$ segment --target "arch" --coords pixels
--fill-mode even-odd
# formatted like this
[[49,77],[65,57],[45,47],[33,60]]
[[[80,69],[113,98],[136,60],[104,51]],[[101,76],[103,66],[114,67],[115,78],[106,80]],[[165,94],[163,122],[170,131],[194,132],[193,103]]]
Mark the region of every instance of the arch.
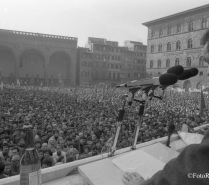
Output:
[[165,34],[163,32],[165,31],[161,28],[159,31],[159,37],[161,37]]
[[162,52],[162,49],[163,47],[161,42],[158,46],[158,52]]
[[196,89],[201,89],[202,87],[202,83],[200,82],[199,81],[196,85]]
[[175,60],[175,66],[179,65],[180,64],[180,60],[181,59],[177,58]]
[[151,38],[155,38],[155,30],[152,30],[151,34]]
[[188,31],[193,31],[194,29],[194,25],[195,27],[194,23],[195,25],[194,21],[190,21],[188,25]]
[[177,33],[181,33],[181,24],[178,24],[177,27]]
[[167,45],[167,51],[171,51],[171,42],[168,42]]
[[199,58],[199,66],[204,66],[204,57],[202,56],[200,57]]
[[13,51],[10,47],[4,45],[0,45],[0,77],[2,77],[3,81],[6,81],[10,83],[11,82],[14,80],[15,68],[15,55]]
[[166,34],[171,35],[172,33],[172,27],[170,25],[168,28],[168,33]]
[[161,64],[162,64],[161,60],[158,60],[157,66],[159,67],[157,68],[161,68]]
[[41,52],[36,49],[30,48],[31,49],[26,49],[20,56],[19,71],[19,75],[22,80],[29,84],[34,84],[35,82],[35,77],[37,77],[37,75],[40,79],[44,79],[44,56]]
[[190,87],[191,89],[191,84],[190,80],[186,80],[183,84],[183,90],[184,88],[187,93],[189,90]]
[[208,28],[208,23],[207,18],[203,18],[201,24],[202,29],[207,28]]
[[188,39],[187,44],[187,48],[193,48],[193,41],[190,37],[190,39]]
[[190,67],[192,62],[192,61],[191,57],[187,57],[186,64],[187,67]]
[[69,78],[69,71],[71,64],[71,58],[68,53],[67,53],[64,51],[56,51],[50,56],[48,70],[48,74],[49,76],[53,75],[54,77],[54,83],[57,83],[61,81],[61,82],[66,84],[68,82]]
[[151,45],[151,53],[154,53],[154,45]]
[[181,48],[181,42],[178,40],[176,43],[176,50],[180,50]]
[[166,68],[169,68],[170,66],[170,59],[167,59],[166,62]]
[[200,46],[204,46],[203,43],[203,36],[201,36],[200,39]]
[[150,63],[150,68],[153,68],[153,60],[151,60]]

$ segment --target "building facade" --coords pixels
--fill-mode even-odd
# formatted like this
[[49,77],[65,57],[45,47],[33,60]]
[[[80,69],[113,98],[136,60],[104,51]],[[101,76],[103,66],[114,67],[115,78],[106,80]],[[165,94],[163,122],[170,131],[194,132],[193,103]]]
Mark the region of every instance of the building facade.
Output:
[[77,38],[45,34],[26,32],[20,31],[4,30],[0,30],[0,77],[6,82],[10,82],[15,83],[18,78],[21,83],[32,84],[36,84],[38,85],[42,83],[48,85],[57,85],[60,79],[66,85],[75,85],[76,81],[76,62],[77,42]]
[[103,83],[104,84],[111,84],[113,87],[117,84],[121,83],[135,79],[141,79],[146,77],[146,46],[139,42],[125,41],[125,43],[122,47],[118,45],[118,42],[112,41],[108,41],[102,38],[95,38],[89,37],[85,48],[78,48],[77,59],[77,65],[78,63],[77,72],[77,85],[91,85]]
[[157,76],[161,74],[169,68],[176,65],[182,65],[185,69],[193,67],[197,67],[199,70],[199,74],[193,78],[183,81],[178,81],[178,86],[187,90],[190,88],[200,88],[202,82],[204,86],[209,86],[209,82],[208,65],[204,63],[203,56],[203,46],[201,43],[201,39],[203,35],[208,28],[209,22],[209,5],[204,6],[200,7],[189,10],[165,17],[155,20],[144,23],[142,24],[148,27],[147,57],[147,61],[146,68],[148,73],[152,76]]

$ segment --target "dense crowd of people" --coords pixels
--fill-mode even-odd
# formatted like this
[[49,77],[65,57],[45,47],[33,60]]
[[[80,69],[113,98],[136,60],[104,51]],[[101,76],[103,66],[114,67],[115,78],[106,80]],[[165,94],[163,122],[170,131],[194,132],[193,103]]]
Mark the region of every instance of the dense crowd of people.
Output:
[[[117,126],[117,113],[122,104],[121,96],[129,92],[125,89],[88,88],[89,87],[82,88],[74,87],[70,88],[23,86],[6,85],[0,93],[0,178],[17,175],[20,171],[19,163],[25,146],[23,125],[32,125],[33,129],[35,145],[41,161],[42,168],[45,168],[86,158],[104,153],[111,151],[110,150]],[[200,93],[195,93],[191,94],[176,92],[170,89],[165,92],[164,100],[154,99],[147,103],[142,125],[140,127],[139,135],[137,143],[145,142],[162,137],[167,136],[167,126],[172,123],[176,125],[176,130],[181,130],[181,126],[184,124],[188,125],[190,132],[193,132],[193,128],[200,125],[208,123],[209,119],[206,108],[202,116],[199,115],[200,109]],[[134,102],[133,105],[125,107],[126,112],[123,121],[117,144],[117,149],[128,147],[132,145],[135,126],[139,119],[137,115],[139,104]],[[208,97],[206,94],[205,98],[206,106],[208,101]]]

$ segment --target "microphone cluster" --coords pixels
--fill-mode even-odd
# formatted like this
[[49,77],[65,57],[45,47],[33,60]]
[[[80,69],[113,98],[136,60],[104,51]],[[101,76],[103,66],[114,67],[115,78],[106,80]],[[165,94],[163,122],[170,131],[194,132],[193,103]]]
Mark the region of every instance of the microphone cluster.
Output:
[[177,65],[168,69],[167,72],[164,73],[158,77],[155,77],[151,79],[138,80],[130,81],[126,83],[116,86],[116,88],[122,87],[126,87],[130,88],[134,87],[150,85],[167,86],[174,85],[179,80],[184,80],[188,79],[197,75],[199,71],[198,70],[197,68],[192,68],[185,70],[184,69],[181,65]]
[[134,94],[139,90],[144,91],[149,97],[149,94],[151,94],[152,97],[162,99],[162,97],[160,97],[154,96],[154,93],[151,93],[147,93],[151,91],[150,90],[153,92],[158,87],[159,87],[164,91],[168,86],[173,85],[179,80],[185,80],[190,78],[196,76],[199,72],[197,68],[192,68],[184,70],[184,69],[181,65],[177,65],[168,69],[167,71],[158,77],[155,77],[151,79],[147,79],[130,81],[126,83],[116,86],[116,88],[123,87],[127,87],[132,94],[133,95],[129,98],[132,99],[128,101],[131,106],[133,99],[134,101]]

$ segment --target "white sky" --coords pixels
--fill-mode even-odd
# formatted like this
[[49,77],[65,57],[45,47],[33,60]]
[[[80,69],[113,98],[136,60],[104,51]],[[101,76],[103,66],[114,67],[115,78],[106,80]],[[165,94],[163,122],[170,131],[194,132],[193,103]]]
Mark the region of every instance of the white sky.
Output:
[[60,35],[78,38],[78,46],[84,47],[88,37],[106,38],[108,40],[118,41],[121,46],[125,40],[131,40],[140,41],[146,44],[147,42],[147,27],[143,26],[142,23],[166,16],[200,6],[208,4],[209,0],[0,0],[0,29],[4,29],[24,31]]

